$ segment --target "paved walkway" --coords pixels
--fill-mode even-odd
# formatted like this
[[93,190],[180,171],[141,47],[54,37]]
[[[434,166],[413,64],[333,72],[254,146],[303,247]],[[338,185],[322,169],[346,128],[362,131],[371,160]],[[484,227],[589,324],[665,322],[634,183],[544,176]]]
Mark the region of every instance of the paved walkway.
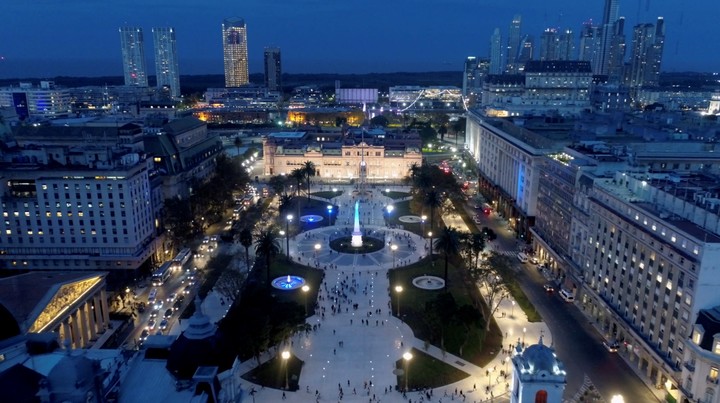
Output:
[[[498,354],[487,367],[481,368],[432,346],[426,350],[423,341],[415,338],[410,328],[390,313],[390,287],[387,270],[418,261],[426,255],[426,241],[417,235],[398,229],[390,229],[385,226],[382,209],[393,201],[376,190],[359,206],[364,233],[399,246],[394,253],[386,247],[377,252],[360,255],[339,254],[330,250],[327,242],[335,237],[349,235],[352,230],[355,198],[347,187],[344,193],[332,200],[340,207],[335,225],[302,233],[290,241],[290,256],[297,261],[324,269],[326,274],[320,290],[317,310],[307,321],[318,329],[292,338],[290,346],[280,346],[261,356],[262,363],[286,348],[305,362],[299,382],[300,390],[296,392],[284,392],[289,402],[302,402],[329,401],[358,402],[392,402],[419,401],[426,394],[412,391],[405,397],[396,391],[397,377],[393,373],[396,361],[402,359],[402,355],[413,347],[466,372],[471,375],[459,382],[432,390],[432,401],[448,402],[452,400],[472,402],[490,401],[491,393],[497,403],[507,401],[507,385],[511,380],[500,376],[500,370],[508,371],[506,350]],[[505,336],[504,350],[520,340],[533,345],[543,334],[547,344],[551,342],[549,331],[543,323],[528,323],[521,309],[513,308],[510,300],[504,300],[496,314],[496,319]],[[258,402],[277,402],[282,400],[283,391],[259,387],[242,379],[243,388],[246,392],[254,388],[257,392],[252,400]],[[212,315],[212,311],[224,311],[211,300],[202,306],[205,313]],[[254,359],[242,363],[242,374],[258,365]],[[409,371],[412,378],[412,360]]]

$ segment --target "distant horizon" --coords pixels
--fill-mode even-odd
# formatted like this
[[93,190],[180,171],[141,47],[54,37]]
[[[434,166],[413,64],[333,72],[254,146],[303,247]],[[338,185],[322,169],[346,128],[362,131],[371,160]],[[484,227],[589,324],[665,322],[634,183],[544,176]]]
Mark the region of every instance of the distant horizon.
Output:
[[[223,19],[235,16],[243,18],[247,24],[248,57],[250,72],[263,71],[263,48],[278,46],[282,53],[282,69],[293,74],[314,74],[319,71],[329,74],[359,74],[403,71],[412,72],[461,70],[467,56],[485,57],[489,56],[489,41],[494,29],[499,28],[506,47],[508,30],[514,14],[522,15],[522,35],[532,35],[538,45],[541,33],[547,28],[571,29],[575,34],[576,47],[583,22],[601,22],[604,0],[569,2],[565,0],[519,0],[501,3],[491,0],[346,0],[338,3],[319,0],[247,0],[241,4],[225,0],[203,4],[187,0],[128,1],[96,3],[85,0],[36,0],[32,2],[8,2],[2,6],[7,17],[0,28],[0,78],[70,76],[74,77],[117,76],[123,73],[118,28],[126,26],[143,28],[147,75],[155,75],[152,27],[174,27],[176,33],[180,75],[223,74],[221,24]],[[630,55],[634,24],[653,23],[661,16],[665,18],[666,38],[661,70],[665,72],[703,71],[720,71],[720,55],[713,40],[720,2],[713,0],[697,0],[686,4],[670,0],[638,1],[620,0],[619,15],[626,17],[627,59]]]

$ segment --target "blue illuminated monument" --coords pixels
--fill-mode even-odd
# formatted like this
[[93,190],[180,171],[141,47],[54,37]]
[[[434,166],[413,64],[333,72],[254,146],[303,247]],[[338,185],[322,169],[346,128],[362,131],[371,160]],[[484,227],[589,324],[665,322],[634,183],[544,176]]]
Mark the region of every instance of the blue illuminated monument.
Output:
[[360,230],[359,217],[359,201],[356,201],[355,206],[354,225],[354,229],[352,233],[351,246],[354,247],[361,247],[363,244],[362,238],[362,234]]

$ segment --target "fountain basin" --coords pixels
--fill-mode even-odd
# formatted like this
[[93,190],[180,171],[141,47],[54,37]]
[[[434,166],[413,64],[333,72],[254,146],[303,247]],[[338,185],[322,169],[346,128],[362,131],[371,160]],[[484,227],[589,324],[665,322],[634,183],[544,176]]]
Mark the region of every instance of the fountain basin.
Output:
[[435,276],[424,275],[416,277],[412,281],[412,283],[415,287],[426,290],[438,290],[444,288],[445,282],[442,278]]
[[278,277],[272,280],[271,284],[274,288],[282,290],[293,290],[301,288],[306,282],[304,278],[298,276],[290,275]]
[[376,252],[384,248],[384,242],[380,239],[368,236],[362,236],[362,244],[359,248],[352,245],[352,236],[345,236],[343,237],[337,238],[330,241],[329,245],[332,250],[341,253],[353,254],[358,253],[371,253]]
[[300,221],[306,223],[311,223],[323,221],[324,217],[317,215],[305,215],[300,217]]

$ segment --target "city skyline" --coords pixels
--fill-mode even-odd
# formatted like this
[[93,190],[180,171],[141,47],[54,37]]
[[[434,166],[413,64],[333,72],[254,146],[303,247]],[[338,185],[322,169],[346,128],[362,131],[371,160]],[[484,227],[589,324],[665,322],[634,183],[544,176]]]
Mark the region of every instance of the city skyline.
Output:
[[[522,36],[529,33],[537,39],[547,27],[581,31],[583,21],[591,19],[597,24],[602,24],[604,1],[597,0],[588,5],[552,0],[539,4],[526,0],[507,5],[498,5],[485,0],[413,1],[407,0],[386,4],[373,0],[365,2],[350,1],[327,5],[316,0],[283,1],[270,3],[251,1],[242,9],[227,2],[203,6],[202,13],[189,2],[157,2],[150,6],[143,4],[143,13],[137,13],[137,7],[125,6],[88,7],[85,1],[75,0],[61,4],[45,1],[35,2],[31,5],[6,4],[7,15],[17,15],[0,28],[0,36],[13,39],[0,43],[0,78],[70,75],[81,76],[122,75],[122,65],[115,46],[118,26],[137,26],[148,32],[155,26],[173,26],[176,30],[180,69],[185,74],[221,74],[223,70],[222,44],[217,35],[218,25],[223,19],[236,15],[245,19],[251,38],[248,44],[249,71],[254,74],[263,72],[263,48],[273,45],[283,48],[283,70],[291,73],[324,72],[328,73],[460,70],[466,56],[489,57],[489,36],[498,26],[504,38],[515,14],[522,17]],[[663,71],[713,71],[720,63],[720,54],[714,51],[714,42],[698,39],[712,37],[713,16],[720,13],[720,5],[711,0],[693,1],[692,8],[682,9],[668,0],[639,2],[620,1],[618,15],[627,17],[626,26],[654,22],[660,16],[665,18],[667,33]],[[368,17],[352,20],[344,17],[363,9],[370,13]],[[47,42],[47,35],[63,31],[61,38]],[[155,62],[148,58],[148,65],[151,69]]]

